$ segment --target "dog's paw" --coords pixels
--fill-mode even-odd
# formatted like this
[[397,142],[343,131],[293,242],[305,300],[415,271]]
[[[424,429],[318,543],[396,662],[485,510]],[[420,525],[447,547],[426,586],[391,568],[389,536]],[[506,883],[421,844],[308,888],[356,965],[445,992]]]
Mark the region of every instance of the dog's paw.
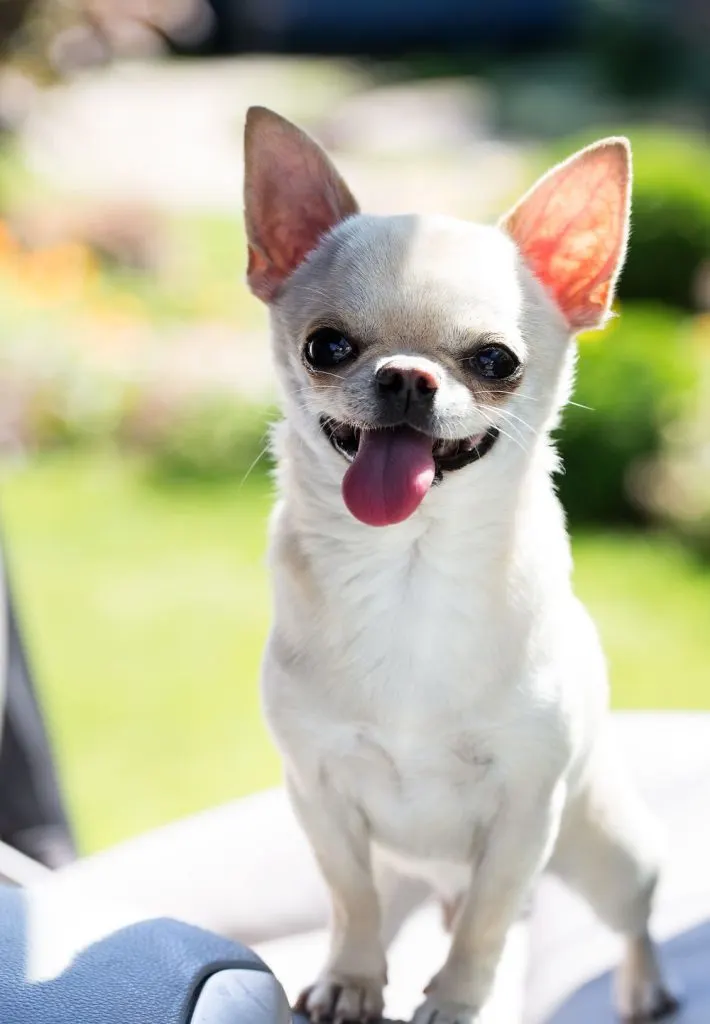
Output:
[[679,1002],[664,984],[655,948],[649,937],[645,936],[629,942],[625,957],[617,972],[615,980],[615,1006],[619,1017],[627,1024],[648,1024],[655,1021],[667,1020],[673,1017],[679,1009]]
[[641,988],[629,994],[629,998],[622,1004],[618,1005],[618,1012],[621,1020],[626,1024],[651,1024],[651,1022],[669,1021],[676,1015],[680,1008],[679,1000],[666,990],[657,988],[646,990]]
[[469,1006],[460,1003],[450,1002],[433,994],[428,996],[424,1003],[417,1010],[412,1020],[412,1024],[482,1024],[482,1018],[478,1010]]
[[384,1009],[383,992],[383,984],[379,979],[343,977],[333,974],[326,974],[311,987],[303,992],[295,1007],[297,1011],[306,1015],[313,1024],[362,1024],[380,1020]]

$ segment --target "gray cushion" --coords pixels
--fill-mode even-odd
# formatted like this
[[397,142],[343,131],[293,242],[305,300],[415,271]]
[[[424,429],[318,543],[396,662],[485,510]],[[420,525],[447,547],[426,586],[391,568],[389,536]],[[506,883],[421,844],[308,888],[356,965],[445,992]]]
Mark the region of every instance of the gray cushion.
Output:
[[[663,944],[663,957],[674,994],[680,996],[680,1010],[671,1018],[679,1024],[708,1024],[710,1020],[710,921],[684,932]],[[611,974],[605,973],[585,984],[570,996],[548,1019],[547,1024],[617,1024],[610,1007]]]
[[289,1006],[282,988],[271,974],[251,969],[224,970],[212,975],[202,988],[188,1024],[290,1024],[292,1018]]
[[123,927],[82,948],[63,970],[51,977],[33,978],[33,967],[36,957],[33,945],[40,941],[32,900],[18,890],[2,886],[0,892],[0,1004],[3,1024],[216,1024],[288,1024],[289,1014],[284,994],[264,964],[252,951],[228,940],[175,920],[147,920]]

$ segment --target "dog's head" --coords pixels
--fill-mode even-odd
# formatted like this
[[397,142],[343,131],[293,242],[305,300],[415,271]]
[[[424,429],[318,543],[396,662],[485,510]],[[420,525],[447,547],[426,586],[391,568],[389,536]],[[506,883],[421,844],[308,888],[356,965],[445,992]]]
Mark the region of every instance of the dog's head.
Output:
[[325,457],[340,460],[344,501],[355,517],[374,526],[400,522],[416,510],[432,484],[485,458],[496,458],[495,449],[517,444],[523,451],[548,430],[565,398],[571,374],[571,337],[578,331],[600,326],[606,320],[627,243],[631,156],[625,139],[608,139],[578,153],[543,177],[495,228],[445,218],[362,216],[350,191],[323,151],[303,132],[271,111],[252,107],[246,125],[245,213],[249,248],[248,282],[253,292],[271,307],[277,362],[286,393],[287,415],[320,441]]

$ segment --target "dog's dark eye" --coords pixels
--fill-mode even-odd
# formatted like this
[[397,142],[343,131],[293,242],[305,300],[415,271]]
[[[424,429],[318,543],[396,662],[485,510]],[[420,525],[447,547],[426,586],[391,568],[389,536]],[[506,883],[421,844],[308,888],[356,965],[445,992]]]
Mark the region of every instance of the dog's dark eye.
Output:
[[340,365],[357,356],[357,351],[353,343],[338,330],[330,328],[322,328],[317,330],[308,338],[304,351],[304,356],[308,364],[315,369],[329,369]]
[[501,345],[486,345],[478,350],[470,357],[469,362],[471,369],[481,377],[488,379],[502,380],[514,376],[520,368],[520,363],[516,356],[508,349]]

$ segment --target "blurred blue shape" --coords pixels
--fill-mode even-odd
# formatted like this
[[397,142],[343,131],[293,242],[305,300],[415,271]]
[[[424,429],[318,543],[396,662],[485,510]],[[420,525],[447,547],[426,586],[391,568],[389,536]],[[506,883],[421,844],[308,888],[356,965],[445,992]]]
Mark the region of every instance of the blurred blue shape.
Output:
[[571,3],[564,0],[399,0],[223,0],[211,0],[223,49],[234,52],[251,49],[319,53],[401,53],[411,48],[505,47],[557,42],[571,34],[580,24],[588,7],[588,0]]

